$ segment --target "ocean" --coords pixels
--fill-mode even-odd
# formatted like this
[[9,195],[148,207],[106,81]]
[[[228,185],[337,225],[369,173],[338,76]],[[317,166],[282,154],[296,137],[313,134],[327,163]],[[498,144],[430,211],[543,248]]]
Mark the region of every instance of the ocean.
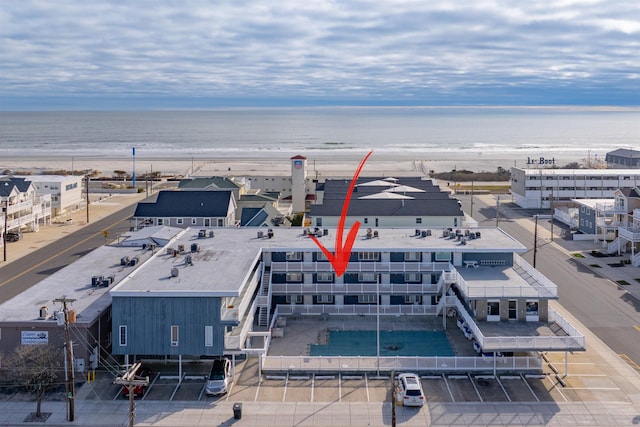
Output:
[[0,112],[0,156],[12,157],[49,156],[55,157],[82,156],[116,158],[128,158],[135,146],[137,156],[161,158],[182,158],[194,156],[200,158],[285,158],[290,155],[301,154],[325,159],[335,156],[360,158],[372,148],[380,156],[387,155],[402,158],[428,158],[432,156],[510,156],[519,158],[542,155],[551,157],[556,153],[574,153],[576,158],[597,157],[617,148],[637,148],[640,143],[640,108],[520,108],[514,107],[494,108],[426,108],[288,108],[232,109],[197,111],[55,112]]

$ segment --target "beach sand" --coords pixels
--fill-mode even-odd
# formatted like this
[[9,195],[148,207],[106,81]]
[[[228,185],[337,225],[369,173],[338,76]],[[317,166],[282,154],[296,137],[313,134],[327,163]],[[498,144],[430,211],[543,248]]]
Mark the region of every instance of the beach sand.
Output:
[[[213,158],[188,157],[178,158],[137,156],[134,163],[132,158],[114,157],[92,157],[88,156],[60,157],[6,156],[0,159],[0,173],[28,174],[39,174],[60,171],[96,171],[98,176],[114,176],[114,171],[123,171],[131,175],[135,169],[137,177],[152,172],[160,172],[162,176],[255,176],[259,175],[278,176],[288,176],[291,172],[291,164],[290,155],[279,158],[259,158],[248,155],[241,158]],[[541,156],[534,153],[522,153],[521,157],[515,159],[512,153],[494,154],[489,158],[481,153],[460,153],[453,158],[450,154],[439,153],[431,154],[427,153],[421,158],[414,158],[400,154],[378,154],[374,152],[363,168],[361,176],[425,176],[432,172],[438,173],[454,170],[469,170],[475,172],[495,172],[499,167],[509,170],[512,166],[527,167],[528,158],[538,160]],[[351,177],[365,153],[360,157],[337,152],[331,155],[324,152],[311,154],[299,153],[307,157],[307,176],[326,177]],[[563,166],[572,162],[580,162],[585,159],[575,158],[575,153],[554,153],[554,165]]]

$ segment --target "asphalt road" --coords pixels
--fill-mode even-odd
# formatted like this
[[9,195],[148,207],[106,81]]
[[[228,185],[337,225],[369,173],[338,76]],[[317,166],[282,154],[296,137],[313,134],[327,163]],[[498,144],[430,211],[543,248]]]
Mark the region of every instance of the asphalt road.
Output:
[[0,278],[0,302],[3,302],[15,296],[39,282],[49,275],[61,269],[105,243],[104,230],[108,230],[110,236],[116,236],[129,230],[130,225],[128,220],[134,214],[135,204],[102,219],[90,223],[81,229],[25,256],[16,261],[2,267]]
[[[637,328],[640,324],[640,302],[609,279],[603,278],[590,269],[578,263],[564,252],[548,241],[550,221],[539,219],[536,258],[536,268],[557,285],[560,304],[614,351],[623,357],[631,359],[636,365],[640,365],[640,332]],[[528,218],[533,222],[532,214],[536,213],[545,214],[550,212],[536,212],[521,209],[516,205],[506,202],[507,196],[501,196],[500,213],[498,221],[499,227],[526,246],[530,250],[522,257],[533,266],[534,233],[516,222],[515,219]],[[482,226],[495,226],[496,216],[496,204],[489,205],[474,197],[473,217]],[[458,195],[466,212],[470,212],[470,196]],[[554,226],[556,235],[563,226],[556,222]]]

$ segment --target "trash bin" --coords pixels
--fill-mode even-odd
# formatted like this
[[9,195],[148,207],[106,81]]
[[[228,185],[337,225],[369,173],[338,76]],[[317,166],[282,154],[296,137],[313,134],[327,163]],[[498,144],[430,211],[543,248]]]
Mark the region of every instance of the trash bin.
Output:
[[242,403],[235,403],[233,406],[234,419],[241,419],[242,415]]

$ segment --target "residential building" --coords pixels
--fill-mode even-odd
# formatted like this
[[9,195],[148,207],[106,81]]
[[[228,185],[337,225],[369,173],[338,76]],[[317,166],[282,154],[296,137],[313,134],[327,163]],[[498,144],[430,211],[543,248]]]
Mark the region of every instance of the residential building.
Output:
[[610,152],[606,153],[605,157],[605,161],[608,168],[636,168],[640,167],[640,151],[636,150],[628,149],[617,149]]
[[521,207],[531,209],[549,209],[552,203],[565,203],[575,199],[600,199],[613,198],[615,190],[636,187],[640,184],[640,169],[634,169],[524,169],[513,167],[511,171],[511,194],[515,203]]
[[83,196],[83,181],[84,177],[79,175],[29,175],[27,176],[22,176],[26,181],[30,181],[36,189],[36,193],[40,196],[46,195],[50,195],[51,205],[51,213],[53,217],[58,217],[68,213],[76,211],[86,206],[86,200]]
[[[385,178],[360,178],[355,185],[348,211],[347,218],[350,222],[358,221],[365,227],[462,227],[464,216],[459,200],[452,198],[448,192],[444,192],[429,179],[418,177],[407,177],[399,178],[389,177]],[[336,227],[341,219],[343,205],[351,180],[332,179],[318,184],[315,203],[311,207],[309,214],[313,227]]]
[[[9,232],[18,231],[38,231],[40,223],[51,222],[51,194],[38,194],[37,190],[31,181],[25,179],[20,177],[13,177],[5,176],[0,178],[0,204],[3,210],[0,216],[0,232],[4,233],[5,230]],[[3,244],[4,239],[0,239],[0,245]]]

